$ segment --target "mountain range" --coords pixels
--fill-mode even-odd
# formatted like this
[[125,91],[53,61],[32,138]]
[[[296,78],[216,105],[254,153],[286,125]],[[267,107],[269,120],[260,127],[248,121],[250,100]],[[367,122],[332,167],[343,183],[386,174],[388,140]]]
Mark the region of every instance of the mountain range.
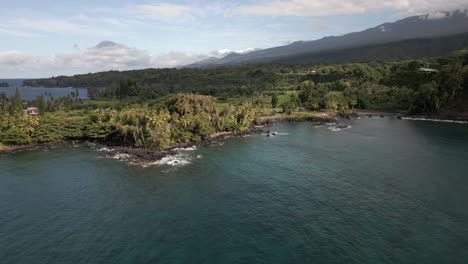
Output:
[[238,65],[254,63],[279,62],[290,62],[313,63],[348,61],[412,58],[417,57],[446,55],[455,50],[468,48],[468,10],[450,12],[440,12],[429,15],[412,16],[392,23],[385,23],[378,26],[361,31],[338,36],[325,37],[319,40],[294,42],[288,45],[259,50],[244,54],[233,53],[221,58],[209,58],[185,67],[213,67],[231,65]]

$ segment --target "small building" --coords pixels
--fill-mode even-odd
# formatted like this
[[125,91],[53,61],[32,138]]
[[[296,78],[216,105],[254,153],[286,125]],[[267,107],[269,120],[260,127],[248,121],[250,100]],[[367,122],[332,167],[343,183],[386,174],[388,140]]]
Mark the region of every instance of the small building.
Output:
[[437,69],[425,68],[419,68],[418,71],[420,72],[435,73],[439,71]]
[[36,107],[32,107],[28,108],[24,111],[28,114],[32,116],[38,115],[39,111]]

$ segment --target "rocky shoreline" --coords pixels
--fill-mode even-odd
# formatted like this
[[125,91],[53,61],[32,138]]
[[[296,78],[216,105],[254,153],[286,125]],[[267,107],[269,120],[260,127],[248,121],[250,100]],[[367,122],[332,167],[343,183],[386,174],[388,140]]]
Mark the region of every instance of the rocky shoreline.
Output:
[[[430,121],[445,122],[460,123],[464,123],[468,122],[468,114],[459,113],[457,114],[450,114],[428,115],[409,115],[404,112],[379,112],[363,111],[359,111],[351,115],[360,116],[364,116],[373,117],[371,116],[379,117],[377,116],[384,117],[394,117],[399,119],[412,120],[419,120]],[[344,118],[348,116],[340,116]]]
[[68,146],[72,147],[77,145],[81,141],[71,140],[69,141],[58,141],[50,142],[36,143],[32,143],[24,145],[12,145],[2,146],[0,149],[0,156],[3,156],[8,154],[12,154],[17,152],[28,151],[55,148]]
[[261,118],[252,124],[250,128],[244,131],[232,132],[227,131],[215,133],[208,138],[197,142],[180,143],[164,149],[148,148],[141,148],[125,146],[117,146],[110,144],[102,144],[100,149],[104,149],[107,153],[108,157],[129,162],[129,163],[144,166],[148,166],[168,156],[177,155],[179,150],[186,148],[190,148],[193,149],[199,146],[219,146],[223,145],[226,138],[236,136],[248,136],[250,135],[264,133],[263,127],[283,122],[333,122],[337,121],[337,117],[335,115],[323,114],[325,115],[309,116],[305,118],[288,116],[270,117]]
[[196,142],[179,143],[163,149],[157,148],[145,148],[126,146],[116,146],[111,144],[93,143],[95,149],[106,152],[107,157],[128,162],[133,165],[148,166],[168,156],[172,156],[177,155],[180,150],[195,149],[200,146],[220,146],[224,144],[224,139],[234,136],[243,136],[261,133],[264,132],[260,129],[253,126],[250,129],[238,132],[218,132],[206,139]]
[[34,143],[23,145],[14,145],[2,146],[0,149],[0,156],[4,156],[18,152],[40,150],[44,150],[52,148],[65,147],[75,147],[84,146],[106,153],[106,157],[128,162],[135,165],[148,166],[170,155],[176,155],[180,149],[195,148],[198,146],[220,146],[224,144],[224,139],[234,136],[243,136],[255,134],[264,132],[253,124],[250,128],[244,131],[234,132],[219,132],[212,135],[209,138],[195,142],[179,143],[163,149],[159,148],[135,147],[108,142],[101,142],[85,140],[68,140],[52,142]]
[[291,122],[336,122],[339,118],[348,119],[354,119],[363,116],[378,116],[382,117],[387,116],[395,117],[400,119],[417,120],[429,120],[460,123],[468,123],[463,120],[446,120],[432,119],[425,117],[408,116],[395,113],[366,113],[360,112],[349,114],[337,114],[321,113],[316,115],[296,116],[283,116],[263,117],[254,122],[250,128],[244,131],[236,132],[219,132],[212,135],[209,138],[196,142],[179,143],[163,149],[159,148],[145,148],[128,146],[110,142],[99,142],[84,140],[68,140],[55,142],[37,143],[33,143],[26,145],[19,145],[1,146],[0,151],[0,156],[4,156],[10,154],[23,151],[46,149],[62,147],[77,147],[81,145],[106,153],[106,157],[128,162],[135,165],[148,166],[169,156],[173,155],[177,155],[178,151],[189,148],[194,149],[199,146],[218,146],[223,145],[226,138],[234,136],[245,136],[255,134],[263,133],[263,127],[270,126],[278,123]]

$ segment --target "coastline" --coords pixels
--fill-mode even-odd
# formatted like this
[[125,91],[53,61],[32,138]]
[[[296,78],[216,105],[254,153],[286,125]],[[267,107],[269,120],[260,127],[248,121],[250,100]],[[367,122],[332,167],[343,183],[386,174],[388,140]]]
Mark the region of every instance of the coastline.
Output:
[[83,145],[96,150],[106,152],[106,157],[125,161],[136,165],[147,166],[168,156],[177,154],[177,150],[185,148],[192,148],[198,146],[220,146],[224,144],[224,139],[234,136],[246,136],[254,134],[259,134],[263,132],[262,127],[269,126],[277,123],[286,122],[329,122],[336,121],[337,117],[335,114],[323,113],[317,114],[307,114],[294,116],[288,115],[268,116],[260,118],[252,123],[250,127],[243,131],[223,131],[217,132],[205,139],[195,142],[178,143],[165,148],[136,147],[109,142],[103,142],[91,141],[86,139],[74,140],[67,140],[51,142],[32,143],[24,145],[0,145],[0,156],[3,156],[19,152],[62,147],[76,147]]
[[374,111],[368,110],[370,111],[358,111],[355,113],[359,116],[379,116],[394,117],[406,120],[425,121],[443,122],[452,123],[468,123],[468,113],[457,112],[455,113],[443,113],[436,115],[409,115],[403,111],[387,112],[389,111]]
[[131,147],[133,146],[117,146],[106,143],[89,143],[91,144],[90,148],[105,152],[107,157],[127,162],[133,165],[137,165],[145,167],[149,166],[161,160],[166,157],[177,155],[179,150],[190,149],[195,149],[200,146],[222,146],[224,143],[224,139],[235,136],[243,136],[262,133],[262,130],[251,126],[252,127],[244,131],[231,132],[227,131],[219,132],[213,134],[206,139],[195,142],[178,143],[165,148]]
[[228,131],[216,132],[206,139],[195,142],[177,143],[165,148],[137,147],[126,145],[113,144],[112,142],[101,142],[84,139],[76,140],[67,140],[50,142],[32,143],[24,145],[0,145],[0,157],[7,155],[25,151],[44,150],[52,148],[65,147],[77,147],[82,146],[99,151],[106,152],[106,157],[129,162],[131,164],[145,166],[160,160],[169,155],[176,155],[178,150],[186,148],[195,148],[198,146],[220,146],[224,144],[224,139],[234,136],[243,136],[255,134],[264,132],[258,128],[253,124],[248,130],[234,132]]
[[16,152],[29,151],[41,149],[55,148],[59,147],[70,146],[76,146],[77,142],[80,142],[76,140],[65,140],[63,141],[44,142],[36,143],[31,143],[23,145],[0,145],[0,156],[16,153]]
[[33,143],[22,145],[0,145],[0,156],[26,151],[64,147],[71,147],[86,146],[97,151],[106,152],[106,157],[124,161],[134,165],[148,166],[168,156],[177,154],[179,150],[186,148],[194,149],[199,146],[219,146],[223,145],[226,138],[236,136],[245,136],[263,133],[263,128],[279,123],[292,122],[313,122],[317,123],[326,122],[335,122],[341,119],[353,119],[362,116],[374,116],[398,118],[404,120],[429,121],[453,123],[468,123],[465,119],[460,120],[433,118],[430,116],[418,116],[402,115],[401,113],[383,112],[367,112],[357,112],[349,114],[321,113],[301,113],[294,115],[278,115],[261,117],[252,123],[248,129],[243,131],[223,131],[217,132],[205,139],[195,142],[178,143],[165,148],[137,147],[125,145],[120,145],[110,142],[100,142],[83,139],[79,140],[67,140],[51,142]]

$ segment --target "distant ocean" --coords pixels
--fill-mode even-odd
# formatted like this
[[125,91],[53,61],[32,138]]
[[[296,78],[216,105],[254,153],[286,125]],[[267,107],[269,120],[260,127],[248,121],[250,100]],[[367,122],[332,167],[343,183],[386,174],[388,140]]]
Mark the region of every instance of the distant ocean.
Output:
[[64,97],[68,95],[72,92],[78,91],[81,99],[89,99],[88,92],[86,88],[79,88],[77,89],[69,87],[55,87],[51,88],[39,87],[22,87],[23,79],[0,79],[0,82],[7,82],[9,85],[9,87],[0,87],[0,94],[3,93],[8,97],[14,96],[17,87],[18,88],[22,99],[25,100],[34,100],[38,96],[46,94],[44,93],[49,93],[56,98],[60,97]]
[[5,82],[7,82],[8,83],[10,87],[21,87],[24,80],[27,80],[25,79],[0,79],[0,83]]

